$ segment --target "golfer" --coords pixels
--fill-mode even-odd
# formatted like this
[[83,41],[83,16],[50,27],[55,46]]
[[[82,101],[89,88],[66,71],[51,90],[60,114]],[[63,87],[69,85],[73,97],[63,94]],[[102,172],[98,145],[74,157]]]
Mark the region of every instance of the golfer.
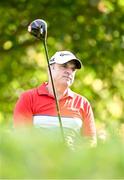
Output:
[[[95,125],[93,112],[90,104],[87,99],[83,96],[72,91],[70,87],[74,81],[75,75],[77,69],[81,69],[82,65],[81,60],[77,59],[75,55],[69,51],[58,51],[53,55],[49,61],[54,83],[56,89],[56,93],[60,109],[61,118],[62,122],[63,129],[71,129],[76,132],[81,133],[81,135],[86,137],[90,137],[96,141],[96,129]],[[15,106],[14,113],[14,127],[28,126],[32,125],[37,127],[53,129],[52,128],[60,127],[59,120],[57,114],[56,105],[52,86],[51,79],[48,72],[48,82],[43,82],[40,86],[22,93]]]

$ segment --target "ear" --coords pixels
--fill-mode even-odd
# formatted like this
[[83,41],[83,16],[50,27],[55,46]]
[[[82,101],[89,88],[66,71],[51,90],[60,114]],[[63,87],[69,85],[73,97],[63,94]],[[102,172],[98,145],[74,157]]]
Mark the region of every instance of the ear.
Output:
[[51,67],[52,70],[54,70],[54,65],[56,64],[52,64]]

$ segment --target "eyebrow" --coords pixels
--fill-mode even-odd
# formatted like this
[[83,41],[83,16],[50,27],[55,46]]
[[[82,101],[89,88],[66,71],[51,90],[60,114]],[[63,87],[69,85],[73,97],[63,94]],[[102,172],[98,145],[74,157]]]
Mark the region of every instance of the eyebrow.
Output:
[[74,65],[75,69],[76,68],[76,64],[73,62],[68,62],[64,64],[70,65]]
[[[75,71],[77,69],[75,64],[73,63],[68,63],[68,62],[60,65],[66,68],[68,68],[70,66],[70,68],[74,69]],[[69,65],[74,65],[72,66]]]

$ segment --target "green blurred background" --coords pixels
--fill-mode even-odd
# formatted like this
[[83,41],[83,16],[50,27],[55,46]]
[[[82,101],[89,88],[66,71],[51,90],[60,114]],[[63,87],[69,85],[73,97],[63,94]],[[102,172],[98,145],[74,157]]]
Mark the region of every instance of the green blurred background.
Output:
[[[36,0],[8,0],[6,1],[0,1],[0,92],[0,178],[82,178],[124,178],[124,112],[124,59],[124,0]],[[48,35],[47,42],[50,57],[58,50],[70,50],[83,62],[84,68],[76,73],[76,79],[72,87],[73,90],[83,95],[91,102],[94,112],[97,129],[98,141],[98,146],[92,150],[84,145],[75,153],[64,147],[60,141],[56,140],[57,135],[49,136],[52,139],[48,139],[47,135],[42,135],[39,131],[28,133],[28,131],[16,132],[13,128],[13,109],[16,102],[21,93],[26,90],[40,85],[43,81],[47,81],[47,70],[46,59],[44,51],[43,44],[30,35],[27,31],[28,24],[37,18],[44,19],[48,25]]]
[[105,127],[110,124],[122,124],[124,121],[124,95],[123,86],[124,76],[123,77],[124,69],[124,1],[122,0],[44,0],[37,0],[36,2],[32,0],[9,0],[0,2],[0,18],[1,16],[0,25],[0,86],[0,126],[12,126],[12,114],[15,103],[20,95],[23,91],[37,86],[44,81],[47,81],[47,76],[46,69],[47,69],[43,44],[30,35],[27,31],[28,24],[34,20],[39,18],[45,20],[48,25],[48,35],[47,42],[50,57],[58,50],[70,50],[80,58],[84,64],[84,68],[77,73],[76,80],[72,87],[72,89],[88,98],[93,108],[95,116],[96,123],[98,127]]

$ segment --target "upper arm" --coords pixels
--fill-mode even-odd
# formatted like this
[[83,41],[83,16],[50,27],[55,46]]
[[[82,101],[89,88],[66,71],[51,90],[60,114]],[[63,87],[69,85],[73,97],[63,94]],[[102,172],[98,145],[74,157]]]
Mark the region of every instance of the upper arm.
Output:
[[26,93],[23,93],[18,100],[15,106],[14,111],[13,117],[14,119],[14,126],[18,126],[31,124],[32,122],[32,103],[30,94]]
[[96,128],[95,124],[93,111],[91,106],[90,104],[86,99],[83,103],[83,133],[85,136],[96,137]]

